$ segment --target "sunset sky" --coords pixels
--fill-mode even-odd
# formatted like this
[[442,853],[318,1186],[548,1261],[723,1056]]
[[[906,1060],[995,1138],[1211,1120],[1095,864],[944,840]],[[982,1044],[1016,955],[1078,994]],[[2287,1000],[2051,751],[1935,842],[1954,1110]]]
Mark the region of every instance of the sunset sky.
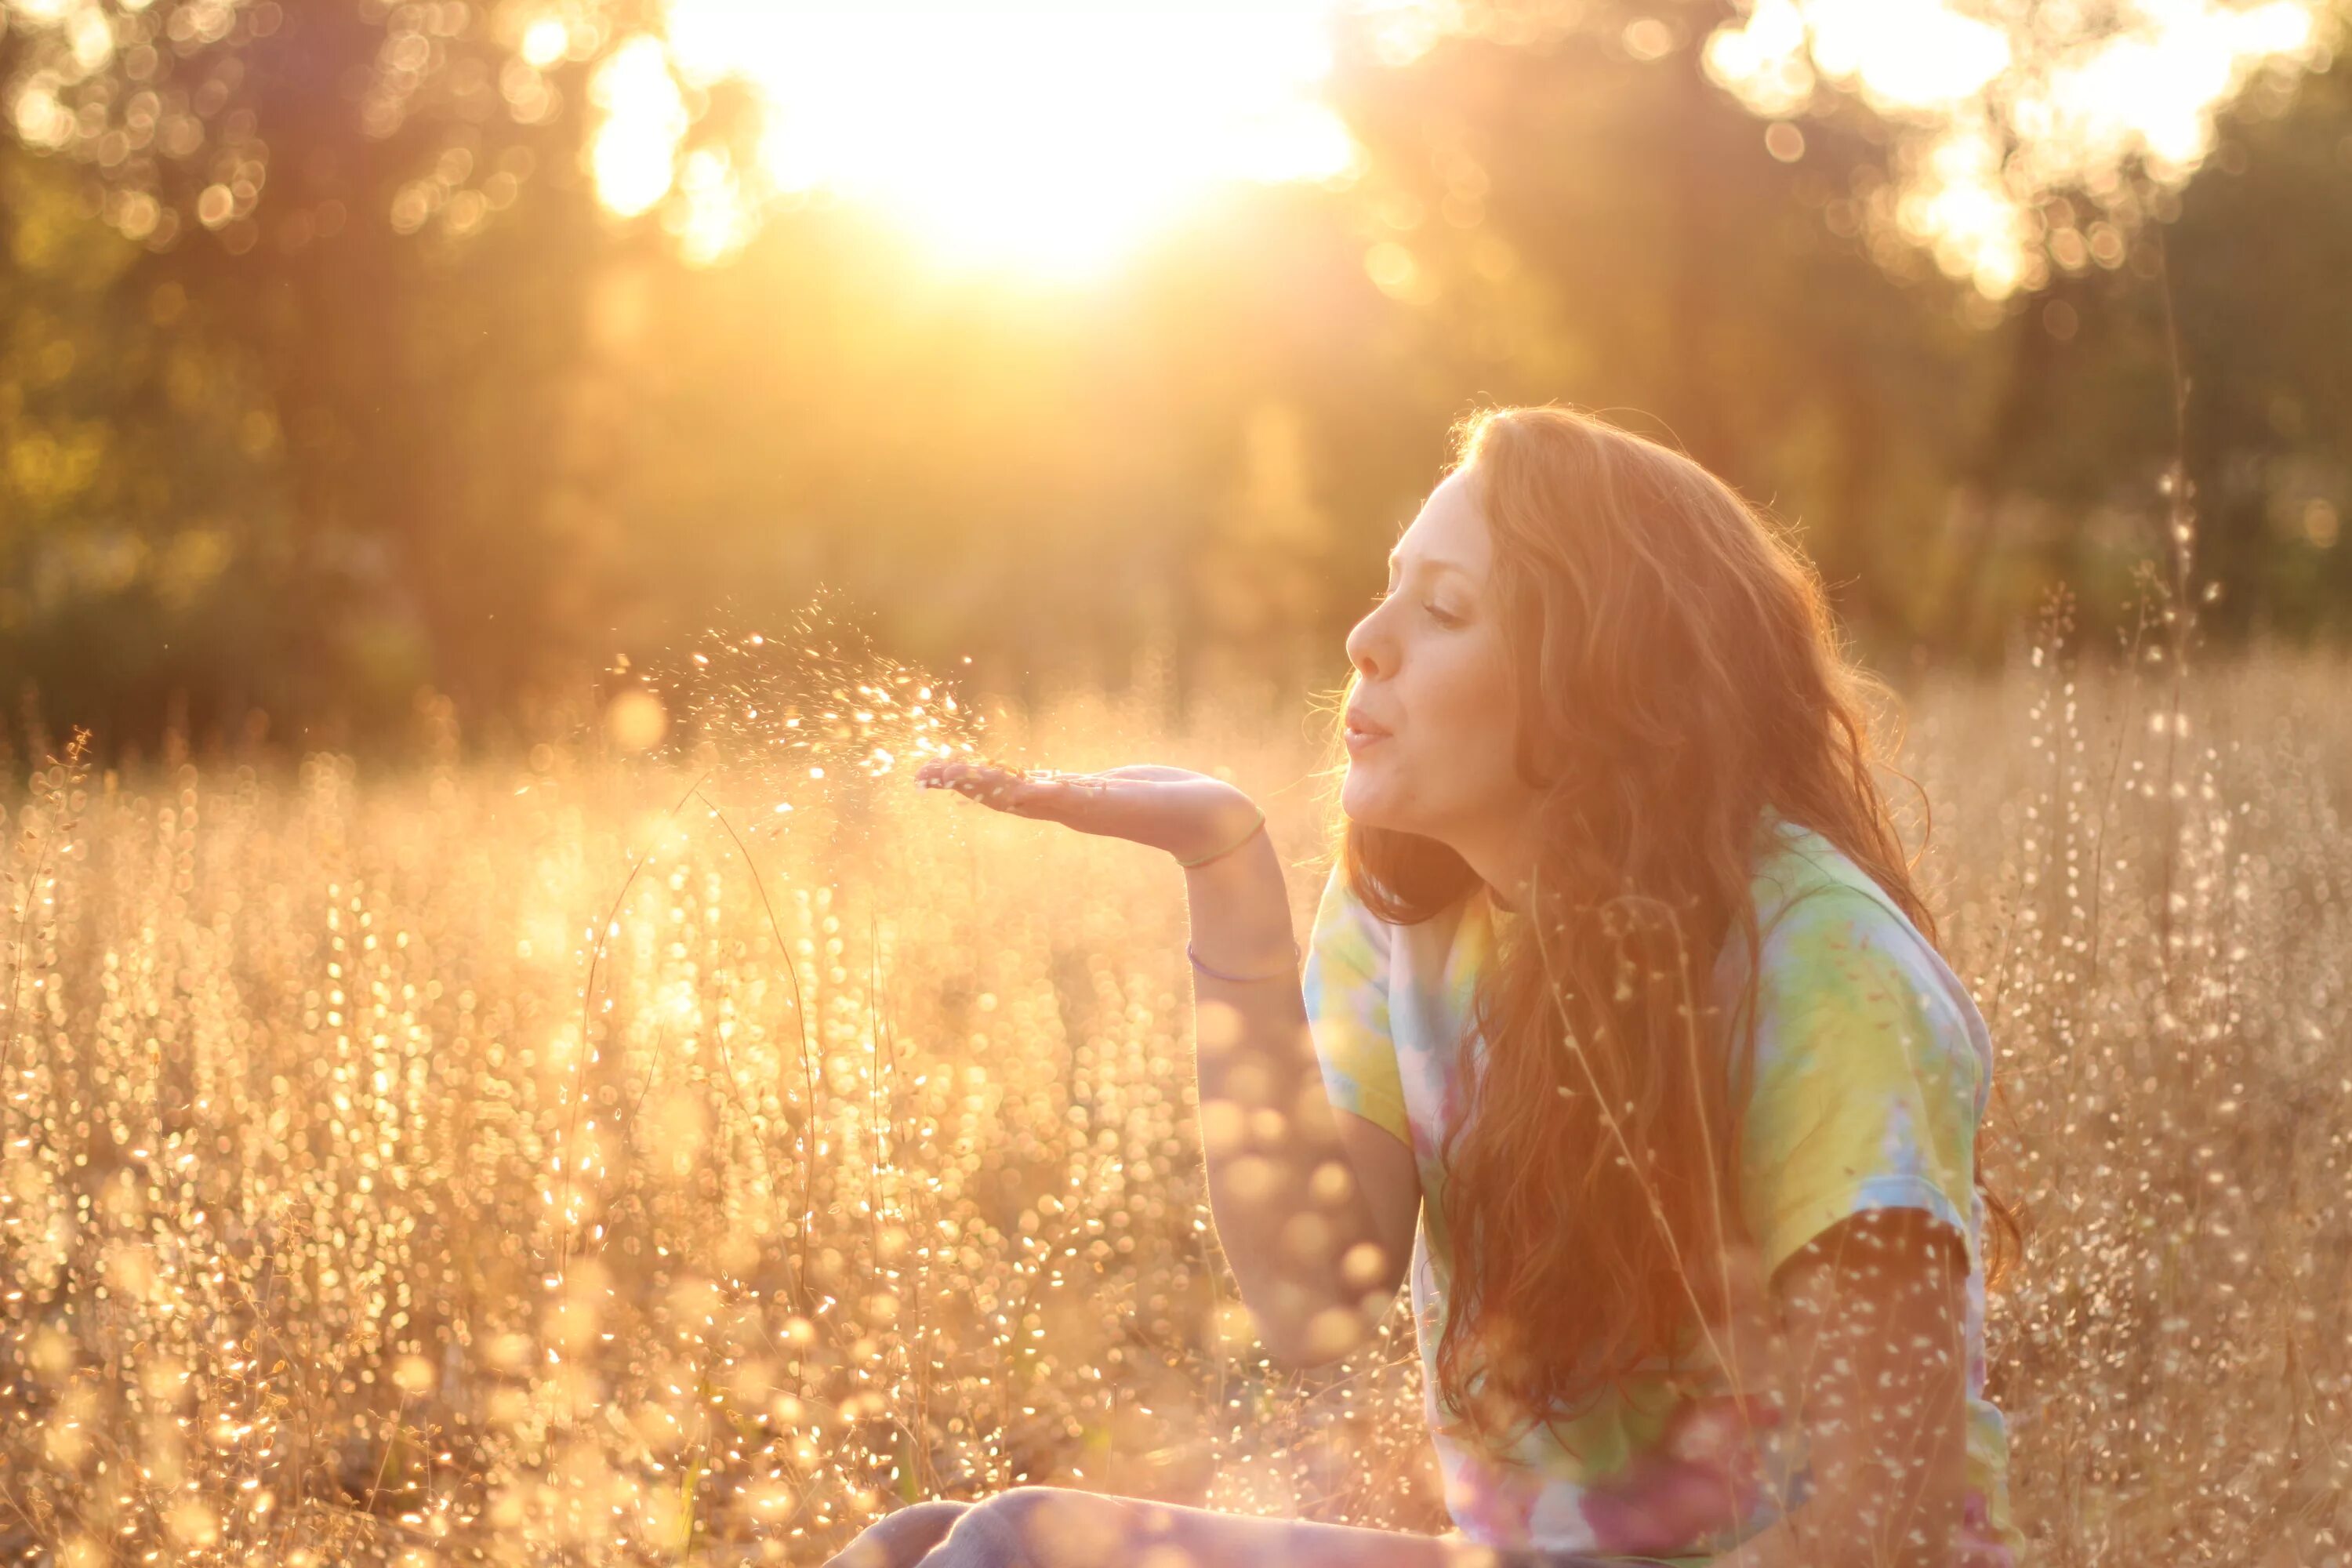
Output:
[[[1331,29],[1344,7],[1365,13],[1400,59],[1433,36],[1430,7],[1398,1],[1261,0],[1257,4],[955,6],[866,0],[854,6],[772,0],[673,0],[667,37],[629,43],[599,69],[594,171],[606,206],[631,215],[663,203],[690,259],[722,260],[755,229],[762,202],[819,188],[876,208],[947,261],[1082,278],[1111,267],[1231,180],[1328,179],[1349,172],[1355,149],[1320,94],[1331,65]],[[1742,25],[1720,30],[1705,47],[1709,74],[1766,119],[1798,115],[1824,85],[1844,86],[1922,134],[1900,221],[1947,268],[1996,296],[2031,280],[2032,232],[2019,198],[2047,183],[2100,179],[2138,156],[2162,175],[2191,169],[2209,148],[2212,112],[2265,60],[2310,58],[2318,43],[2316,0],[2128,0],[2115,31],[2050,6],[2007,28],[1964,16],[1942,0],[1758,0]],[[757,170],[731,169],[715,155],[675,156],[688,125],[682,89],[733,75],[755,86],[767,115]],[[1635,19],[1622,42],[1636,60],[1675,43],[1666,21]],[[551,15],[526,35],[525,53],[561,54],[564,23]]]

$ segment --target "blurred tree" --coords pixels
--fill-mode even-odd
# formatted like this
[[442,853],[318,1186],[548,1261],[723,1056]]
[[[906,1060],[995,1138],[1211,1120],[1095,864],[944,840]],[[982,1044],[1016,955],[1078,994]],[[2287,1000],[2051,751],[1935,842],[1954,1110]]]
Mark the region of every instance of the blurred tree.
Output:
[[2352,611],[2352,549],[2343,539],[2352,505],[2352,302],[2343,281],[2352,278],[2352,80],[2342,68],[2309,77],[2287,100],[2250,100],[2230,120],[2211,170],[2189,189],[2166,247],[2189,387],[2189,455],[2200,514],[2202,563],[2224,584],[2223,599],[2205,613],[2209,626],[2226,636],[2262,627],[2300,637],[2331,624],[2341,634]]
[[[2317,279],[2341,264],[2347,213],[2340,72],[2330,68],[2328,5],[2292,0],[2242,15],[2217,5],[2158,17],[2130,7],[1919,8],[1873,30],[1852,8],[1807,2],[1489,0],[1465,7],[1460,31],[1398,60],[1369,42],[1345,79],[1350,123],[1374,151],[1366,264],[1452,342],[1505,341],[1550,355],[1510,393],[1634,406],[1694,454],[1796,521],[1866,639],[1990,654],[2053,581],[2075,583],[2092,618],[2126,614],[2136,562],[2167,557],[2159,480],[2177,447],[2163,282],[2167,243],[2190,400],[2189,430],[2212,566],[2229,584],[2215,626],[2344,625],[2342,579],[2326,571],[2347,433],[2336,415],[2342,309]],[[2221,71],[2230,82],[2214,104],[2099,91],[2121,68],[2179,62],[2171,91]],[[2218,106],[2228,127],[2214,164],[2201,160],[2202,114]],[[1908,44],[1900,76],[1869,68],[1889,37]]]
[[[2261,627],[2295,637],[2351,629],[2352,561],[2339,545],[2341,520],[2352,506],[2352,385],[2344,368],[2352,310],[2335,280],[2352,274],[2352,82],[2334,68],[2249,94],[2222,121],[2215,154],[2181,195],[2177,216],[2099,258],[2081,239],[2087,214],[2068,197],[2051,198],[2044,219],[2053,250],[2048,280],[2003,318],[1993,336],[2000,384],[1993,417],[1956,463],[1965,555],[1933,633],[1940,641],[1992,639],[2025,598],[2060,578],[2082,588],[2092,617],[2116,614],[2132,595],[2136,563],[2168,560],[2162,477],[2177,457],[2186,457],[2197,510],[2199,581],[2218,580],[2220,599],[2200,614],[2210,631],[2233,637]],[[2176,421],[2174,342],[2188,417]]]
[[244,612],[252,594],[277,580],[286,565],[288,508],[278,477],[279,434],[273,408],[240,344],[205,316],[178,284],[149,276],[140,248],[89,216],[70,171],[6,141],[0,147],[0,669],[10,673],[9,702],[29,680],[64,711],[114,733],[154,733],[174,689],[201,691],[236,715],[283,695],[256,683],[280,664],[270,618]]
[[[660,11],[628,0],[548,8],[356,0],[181,0],[154,5],[65,2],[6,6],[0,60],[12,121],[25,142],[58,156],[41,179],[61,194],[66,165],[86,170],[82,244],[106,249],[131,296],[176,300],[226,347],[213,370],[237,375],[258,405],[238,440],[271,470],[241,501],[268,518],[267,552],[217,566],[268,605],[268,658],[249,647],[240,692],[183,663],[199,726],[257,700],[333,737],[365,732],[404,717],[420,683],[440,685],[471,715],[497,711],[571,674],[570,649],[549,629],[603,615],[611,520],[597,513],[593,472],[564,441],[592,274],[573,262],[608,239],[580,154],[591,127],[576,110],[597,65]],[[177,491],[149,486],[142,527],[169,531],[194,524]],[[741,134],[740,93],[697,104],[705,140]],[[226,555],[263,549],[252,518],[208,535]],[[125,396],[97,411],[100,419],[138,420],[140,401]]]
[[1312,678],[1321,662],[1311,640],[1333,625],[1336,530],[1316,494],[1301,416],[1288,404],[1262,403],[1248,409],[1239,433],[1238,482],[1228,502],[1214,511],[1202,547],[1191,555],[1192,594],[1200,609],[1206,679],[1226,687],[1263,681],[1278,692],[1291,692]]

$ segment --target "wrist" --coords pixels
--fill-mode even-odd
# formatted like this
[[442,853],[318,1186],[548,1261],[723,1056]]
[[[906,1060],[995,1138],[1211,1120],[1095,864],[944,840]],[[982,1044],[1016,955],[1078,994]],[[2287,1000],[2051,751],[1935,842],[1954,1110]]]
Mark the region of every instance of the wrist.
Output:
[[1294,939],[1290,944],[1291,952],[1286,963],[1278,965],[1269,963],[1238,969],[1213,965],[1202,961],[1192,942],[1188,941],[1186,948],[1187,956],[1196,973],[1202,977],[1230,984],[1238,984],[1297,978],[1298,965],[1303,959],[1303,952]]
[[1255,839],[1265,827],[1265,815],[1253,805],[1250,808],[1254,818],[1246,829],[1235,836],[1228,835],[1205,852],[1189,856],[1176,856],[1177,863],[1189,872],[1204,868],[1234,856]]

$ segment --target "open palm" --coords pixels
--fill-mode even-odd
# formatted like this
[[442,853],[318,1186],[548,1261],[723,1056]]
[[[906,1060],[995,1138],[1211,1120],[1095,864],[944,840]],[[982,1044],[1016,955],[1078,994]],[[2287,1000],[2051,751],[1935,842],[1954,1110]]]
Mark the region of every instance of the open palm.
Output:
[[1128,764],[1087,774],[1015,769],[969,760],[934,759],[919,765],[915,777],[919,787],[952,789],[1005,814],[1058,823],[1081,832],[1131,840],[1190,859],[1213,853],[1240,839],[1259,817],[1247,795],[1233,784],[1203,773],[1163,764]]

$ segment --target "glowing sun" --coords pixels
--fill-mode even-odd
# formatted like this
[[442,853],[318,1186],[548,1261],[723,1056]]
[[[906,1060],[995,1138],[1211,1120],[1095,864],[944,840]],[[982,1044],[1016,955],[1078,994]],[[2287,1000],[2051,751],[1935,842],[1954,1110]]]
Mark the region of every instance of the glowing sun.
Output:
[[[953,260],[1057,273],[1092,272],[1182,216],[1202,195],[1225,183],[1329,177],[1349,167],[1354,144],[1317,92],[1329,68],[1335,0],[1256,0],[1247,3],[953,5],[894,0],[671,0],[666,39],[638,38],[601,68],[593,89],[604,118],[592,154],[601,197],[616,213],[642,212],[677,191],[669,209],[690,254],[722,255],[743,232],[752,186],[782,195],[821,190],[872,206]],[[688,121],[681,90],[730,76],[750,83],[764,110],[758,169],[742,171],[674,157]]]

